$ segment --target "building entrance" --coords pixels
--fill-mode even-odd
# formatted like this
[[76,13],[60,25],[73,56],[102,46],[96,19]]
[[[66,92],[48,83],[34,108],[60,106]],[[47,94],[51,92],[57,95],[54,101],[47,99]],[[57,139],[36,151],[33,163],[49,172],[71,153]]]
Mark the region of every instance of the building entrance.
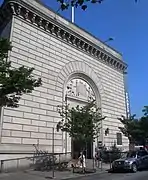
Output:
[[[67,103],[69,106],[69,108],[75,107],[74,108],[78,105],[82,107],[83,106],[87,105],[87,103],[92,101],[95,100],[95,95],[92,89],[89,84],[85,81],[81,79],[72,79],[67,85],[66,93],[66,97]],[[85,155],[88,159],[91,159],[93,156],[93,142],[87,142],[87,143],[79,141],[80,140],[73,140],[72,138],[71,143],[71,149],[73,158],[75,158],[75,159],[79,157],[81,151],[83,151]]]

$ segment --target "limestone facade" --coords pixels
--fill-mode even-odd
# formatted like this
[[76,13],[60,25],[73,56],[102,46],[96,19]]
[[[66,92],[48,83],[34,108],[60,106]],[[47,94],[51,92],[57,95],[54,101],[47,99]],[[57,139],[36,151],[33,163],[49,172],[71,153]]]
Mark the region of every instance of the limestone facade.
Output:
[[[0,21],[1,36],[10,38],[13,48],[9,55],[9,58],[12,62],[13,67],[18,67],[22,65],[35,68],[34,73],[34,77],[41,77],[42,81],[42,86],[38,88],[31,94],[23,95],[19,108],[14,109],[10,108],[2,108],[1,117],[0,151],[15,152],[32,152],[33,148],[32,144],[39,144],[40,148],[51,151],[52,141],[52,127],[56,127],[57,122],[61,119],[57,110],[57,106],[62,105],[65,100],[67,84],[74,79],[82,80],[91,87],[98,105],[101,109],[102,115],[107,117],[102,123],[100,137],[100,141],[107,146],[109,146],[117,141],[118,126],[121,126],[120,122],[116,119],[122,115],[126,115],[126,108],[124,84],[124,72],[127,66],[123,61],[121,55],[117,52],[77,26],[64,19],[46,7],[36,1],[24,0],[12,0],[10,1],[5,1],[1,8],[1,12],[3,15]],[[63,133],[55,131],[55,151],[60,152],[71,151],[71,147],[70,138]],[[128,141],[126,137],[122,136],[122,144],[120,147],[124,148],[128,147]],[[109,135],[105,136],[105,132],[106,128],[109,128]],[[97,145],[94,142],[94,147]]]

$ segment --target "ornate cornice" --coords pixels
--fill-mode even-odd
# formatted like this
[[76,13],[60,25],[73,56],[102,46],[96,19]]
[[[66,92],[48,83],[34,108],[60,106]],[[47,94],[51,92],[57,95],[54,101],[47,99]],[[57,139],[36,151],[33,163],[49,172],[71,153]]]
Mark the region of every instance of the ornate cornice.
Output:
[[76,33],[70,29],[69,29],[60,23],[55,20],[57,19],[53,19],[47,16],[38,10],[19,0],[14,0],[10,1],[10,0],[2,6],[0,10],[0,27],[9,19],[13,16],[12,15],[16,16],[25,20],[43,29],[47,32],[68,43],[78,49],[83,51],[88,54],[94,57],[100,61],[123,73],[125,72],[127,68],[127,64],[125,63],[121,60],[114,56],[110,53],[107,52],[102,48],[93,43],[84,37],[83,38],[80,34]]

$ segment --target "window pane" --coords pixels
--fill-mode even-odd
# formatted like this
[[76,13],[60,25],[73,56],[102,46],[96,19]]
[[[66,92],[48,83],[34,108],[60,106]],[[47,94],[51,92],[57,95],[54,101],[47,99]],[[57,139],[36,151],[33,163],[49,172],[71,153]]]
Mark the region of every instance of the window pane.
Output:
[[146,156],[147,154],[147,152],[145,151],[139,151],[138,154],[138,156],[142,157],[140,156]]
[[122,145],[122,134],[121,133],[117,133],[117,145]]

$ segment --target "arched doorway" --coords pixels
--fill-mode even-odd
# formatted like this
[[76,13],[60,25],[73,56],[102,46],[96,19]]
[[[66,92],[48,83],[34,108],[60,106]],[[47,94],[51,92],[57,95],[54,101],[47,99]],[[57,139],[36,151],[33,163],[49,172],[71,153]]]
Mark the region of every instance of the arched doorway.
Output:
[[[105,95],[103,86],[101,81],[101,77],[99,74],[99,72],[96,73],[89,64],[83,61],[71,61],[65,65],[60,71],[56,81],[56,90],[60,92],[62,95],[63,101],[63,105],[65,104],[65,100],[67,88],[67,84],[73,79],[81,79],[88,83],[93,90],[93,91],[95,95],[97,106],[98,107],[101,109],[101,102],[105,101]],[[63,152],[70,152],[71,150],[71,140],[66,133],[63,133],[63,141],[62,146]],[[99,137],[97,138],[93,144],[93,154],[95,151],[95,147],[97,147],[98,142],[102,142],[100,143],[104,144],[103,127],[103,122],[101,122],[101,129]]]
[[[68,82],[66,87],[66,91],[65,95],[67,103],[67,105],[68,103],[70,108],[75,107],[78,105],[80,106],[84,106],[88,104],[90,102],[97,99],[96,98],[93,88],[92,88],[90,83],[83,78],[79,77],[72,77]],[[71,146],[72,154],[73,158],[78,158],[79,154],[82,150],[81,142],[79,140],[75,140],[75,142],[72,138],[71,142]],[[93,156],[93,141],[92,143],[91,141],[86,144],[85,149],[83,149],[86,154],[88,159],[91,159]]]

